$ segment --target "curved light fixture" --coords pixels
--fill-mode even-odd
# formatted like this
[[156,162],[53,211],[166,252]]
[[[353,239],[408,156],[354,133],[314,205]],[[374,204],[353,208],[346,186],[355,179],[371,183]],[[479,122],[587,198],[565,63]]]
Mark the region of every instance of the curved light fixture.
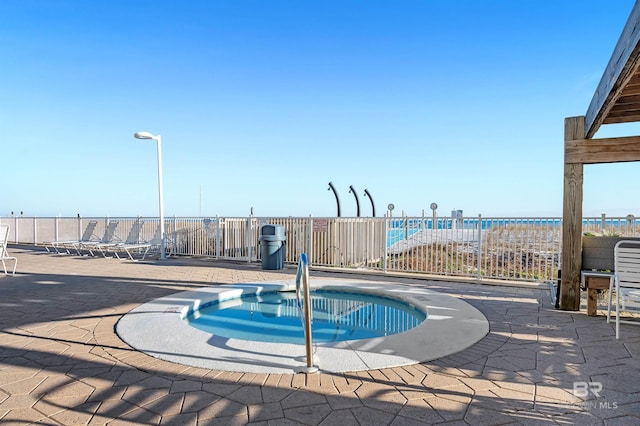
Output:
[[158,138],[149,132],[138,132],[134,134],[134,137],[138,139],[154,139]]

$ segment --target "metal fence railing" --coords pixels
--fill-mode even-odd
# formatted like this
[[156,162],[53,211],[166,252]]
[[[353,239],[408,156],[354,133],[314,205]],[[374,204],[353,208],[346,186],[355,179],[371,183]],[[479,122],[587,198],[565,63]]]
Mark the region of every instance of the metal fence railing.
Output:
[[[284,263],[295,264],[301,253],[306,253],[311,266],[318,266],[359,269],[383,272],[408,272],[434,275],[471,277],[475,279],[502,279],[532,281],[555,281],[560,260],[562,219],[558,218],[486,218],[478,217],[433,218],[417,217],[352,218],[332,217],[321,218],[305,217],[268,218],[256,217],[174,217],[165,219],[166,245],[171,254],[257,262],[261,259],[260,236],[262,227],[267,224],[283,226],[285,233],[284,250]],[[125,240],[134,222],[140,220],[144,223],[140,238],[145,241],[151,241],[159,226],[158,217],[101,217],[97,218],[29,217],[1,217],[0,222],[10,226],[9,241],[13,243],[43,245],[50,241],[79,240],[87,224],[91,219],[98,222],[95,232],[96,239],[100,238],[109,222],[118,221],[115,240]],[[583,218],[584,233],[627,236],[639,236],[640,232],[635,217],[601,217]]]

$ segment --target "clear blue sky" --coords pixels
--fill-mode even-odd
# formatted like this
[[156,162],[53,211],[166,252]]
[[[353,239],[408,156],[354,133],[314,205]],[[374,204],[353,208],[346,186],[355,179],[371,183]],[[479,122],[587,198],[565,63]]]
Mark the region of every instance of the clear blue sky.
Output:
[[[1,0],[0,5],[0,216],[22,211],[29,216],[111,216],[158,215],[156,142],[133,139],[135,131],[162,134],[165,214],[183,216],[247,216],[253,206],[255,216],[336,216],[336,201],[327,183],[333,182],[340,196],[343,216],[356,216],[356,202],[348,187],[353,185],[359,196],[362,216],[371,216],[371,205],[363,190],[371,192],[379,217],[392,202],[395,214],[418,216],[435,201],[442,216],[461,208],[466,216],[562,216],[564,117],[584,115],[633,5],[633,0],[420,0],[385,1],[321,0],[229,0],[207,1],[113,0]],[[585,166],[584,216],[640,214],[640,186],[636,184],[640,163]],[[606,127],[595,136],[640,135],[639,125]]]

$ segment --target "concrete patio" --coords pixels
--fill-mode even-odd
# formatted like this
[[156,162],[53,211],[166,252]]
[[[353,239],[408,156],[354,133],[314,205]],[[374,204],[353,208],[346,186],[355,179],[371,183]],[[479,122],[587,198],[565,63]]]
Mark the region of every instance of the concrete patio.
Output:
[[[615,339],[614,328],[603,316],[589,317],[584,310],[577,312],[555,311],[547,289],[525,285],[521,287],[358,275],[358,279],[402,282],[459,297],[484,313],[490,323],[490,334],[468,349],[435,361],[406,366],[349,373],[277,374],[227,372],[185,366],[153,358],[126,346],[113,331],[116,323],[123,315],[143,303],[181,291],[234,283],[291,279],[296,270],[264,271],[256,264],[182,258],[136,262],[108,258],[53,255],[32,247],[12,247],[9,252],[19,258],[16,277],[0,276],[0,423],[62,425],[88,424],[267,425],[418,425],[433,424],[468,425],[533,424],[638,425],[640,420],[640,327],[622,324],[620,341]],[[345,275],[312,271],[311,277],[331,278]]]

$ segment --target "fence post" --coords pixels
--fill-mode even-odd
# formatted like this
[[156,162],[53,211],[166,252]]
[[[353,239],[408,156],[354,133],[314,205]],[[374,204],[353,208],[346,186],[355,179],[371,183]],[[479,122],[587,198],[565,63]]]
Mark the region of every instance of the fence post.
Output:
[[603,213],[601,215],[601,232],[604,236],[605,232],[605,231],[606,225],[605,227],[606,219],[606,215],[607,214]]
[[252,259],[253,245],[252,224],[252,220],[253,216],[251,214],[248,219],[248,222],[246,226],[246,231],[248,235],[247,241],[248,247],[248,260],[247,258],[248,263],[250,263]]
[[389,221],[390,219],[385,214],[384,225],[384,255],[382,260],[383,266],[383,272],[387,272],[388,250],[388,227]]
[[216,250],[215,257],[217,260],[220,256],[220,219],[218,215],[216,215]]
[[309,217],[307,229],[308,236],[307,241],[307,249],[308,257],[307,255],[308,265],[311,266],[313,257],[313,246],[314,248],[313,239],[313,220],[312,215],[309,215]]
[[481,266],[482,264],[482,239],[483,241],[482,234],[482,216],[480,213],[478,216],[478,222],[477,226],[478,230],[478,243],[477,248],[478,246],[477,265],[477,277],[480,281],[482,278]]
[[56,215],[54,221],[54,237],[53,241],[59,241],[59,215]]
[[[169,251],[169,255],[173,254],[177,254],[177,217],[174,213],[173,220],[173,229],[171,241],[171,247]],[[165,251],[166,249],[166,243],[165,245]],[[164,238],[166,239],[166,235]]]
[[33,224],[33,228],[34,242],[33,240],[34,245],[37,245],[38,238],[37,237],[37,220],[36,215],[34,215]]

